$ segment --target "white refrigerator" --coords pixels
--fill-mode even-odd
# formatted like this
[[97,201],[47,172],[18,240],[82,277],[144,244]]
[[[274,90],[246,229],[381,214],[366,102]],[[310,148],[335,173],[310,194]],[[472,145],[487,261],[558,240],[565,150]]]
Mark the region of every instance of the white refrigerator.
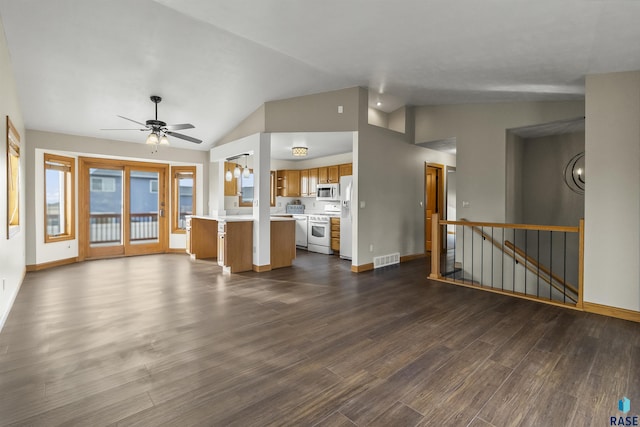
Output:
[[341,208],[340,223],[340,258],[351,260],[352,258],[352,210],[353,188],[353,183],[352,176],[344,176],[340,178],[340,204]]

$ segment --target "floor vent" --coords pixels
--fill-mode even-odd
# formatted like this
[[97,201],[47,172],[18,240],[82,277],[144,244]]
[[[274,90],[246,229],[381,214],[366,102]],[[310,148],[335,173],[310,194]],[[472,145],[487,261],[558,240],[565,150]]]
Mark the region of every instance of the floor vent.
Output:
[[400,253],[395,253],[393,254],[386,255],[374,257],[373,261],[374,265],[374,269],[391,265],[395,264],[399,264],[400,260]]

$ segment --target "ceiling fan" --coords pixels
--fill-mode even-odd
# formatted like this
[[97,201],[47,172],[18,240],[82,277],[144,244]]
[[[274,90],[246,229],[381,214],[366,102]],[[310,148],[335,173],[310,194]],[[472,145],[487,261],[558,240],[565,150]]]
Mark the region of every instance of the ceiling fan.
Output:
[[154,95],[149,98],[155,105],[155,119],[150,119],[143,123],[123,116],[117,115],[121,118],[143,126],[141,129],[101,129],[104,130],[128,130],[151,131],[146,141],[146,144],[155,145],[169,145],[167,135],[198,144],[202,143],[202,140],[190,136],[175,132],[175,130],[191,129],[195,127],[190,123],[180,124],[168,125],[163,121],[158,120],[158,104],[163,99],[159,96]]

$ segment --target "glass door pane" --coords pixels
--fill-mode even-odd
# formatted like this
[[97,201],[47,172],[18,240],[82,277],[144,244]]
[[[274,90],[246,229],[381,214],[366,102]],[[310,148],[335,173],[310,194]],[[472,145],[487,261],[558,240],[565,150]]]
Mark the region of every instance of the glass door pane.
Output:
[[161,191],[160,180],[160,172],[154,172],[131,169],[129,177],[129,243],[139,245],[159,242],[159,220],[160,204],[159,191]]
[[121,246],[123,242],[122,218],[123,210],[123,171],[115,169],[89,168],[89,197],[90,201],[89,235],[89,243],[91,248],[114,246]]

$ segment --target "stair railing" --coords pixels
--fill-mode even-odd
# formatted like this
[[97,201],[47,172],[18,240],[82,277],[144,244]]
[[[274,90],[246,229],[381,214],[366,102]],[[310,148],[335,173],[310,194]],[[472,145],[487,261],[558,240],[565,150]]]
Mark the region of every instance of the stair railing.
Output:
[[[579,227],[491,223],[487,222],[451,221],[440,220],[436,213],[433,217],[431,263],[431,279],[492,291],[569,307],[582,308],[583,299],[584,239],[584,220],[580,220]],[[456,232],[447,231],[447,226],[453,226]],[[577,287],[571,283],[578,283]]]

